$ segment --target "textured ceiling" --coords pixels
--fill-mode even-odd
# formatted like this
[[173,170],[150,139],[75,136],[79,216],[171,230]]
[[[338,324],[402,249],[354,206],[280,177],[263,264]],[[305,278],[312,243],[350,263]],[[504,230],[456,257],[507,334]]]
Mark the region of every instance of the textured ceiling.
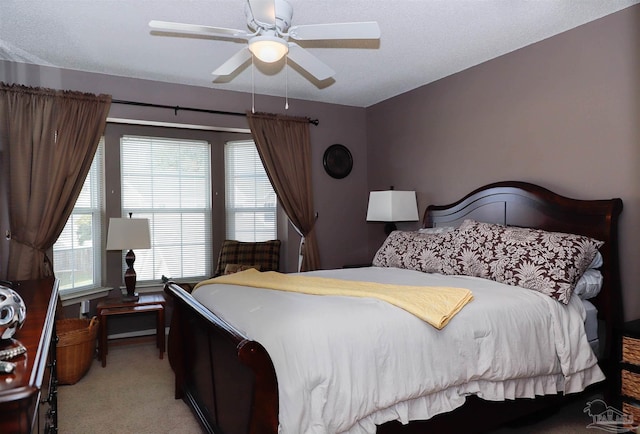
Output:
[[0,58],[78,70],[230,90],[263,94],[365,107],[638,3],[640,0],[315,0],[288,0],[294,6],[292,25],[360,21],[377,21],[381,29],[381,41],[317,41],[300,44],[337,72],[332,79],[317,83],[294,65],[279,62],[270,69],[249,64],[230,80],[214,81],[211,72],[245,45],[241,42],[190,36],[173,37],[151,33],[147,23],[152,19],[242,29],[246,29],[243,0],[3,0],[0,4]]

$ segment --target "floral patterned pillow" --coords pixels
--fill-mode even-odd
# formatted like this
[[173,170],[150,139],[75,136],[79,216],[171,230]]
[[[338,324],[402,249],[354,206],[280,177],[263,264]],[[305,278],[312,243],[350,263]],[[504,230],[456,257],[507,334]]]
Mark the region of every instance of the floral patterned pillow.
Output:
[[579,235],[477,222],[472,220],[466,220],[457,231],[458,237],[455,258],[460,274],[485,278],[538,291],[558,300],[564,304],[568,302],[578,280],[591,263],[603,242]]
[[391,267],[446,274],[457,274],[454,268],[457,264],[453,252],[456,230],[440,234],[434,234],[404,231],[394,231],[387,238],[374,257],[373,265],[380,267]]

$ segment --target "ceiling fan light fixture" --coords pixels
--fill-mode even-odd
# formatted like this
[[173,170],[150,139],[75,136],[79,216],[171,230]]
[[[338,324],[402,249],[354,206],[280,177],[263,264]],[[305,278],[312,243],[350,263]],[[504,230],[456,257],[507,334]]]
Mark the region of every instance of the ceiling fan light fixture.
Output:
[[269,35],[255,36],[249,42],[249,50],[260,60],[267,63],[273,63],[283,58],[288,52],[288,44],[281,38]]

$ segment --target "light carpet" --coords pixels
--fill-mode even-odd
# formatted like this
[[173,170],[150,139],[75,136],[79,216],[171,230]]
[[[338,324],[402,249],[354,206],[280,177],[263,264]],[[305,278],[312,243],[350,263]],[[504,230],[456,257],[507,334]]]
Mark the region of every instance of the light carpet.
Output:
[[106,367],[103,368],[98,360],[94,360],[87,374],[75,384],[58,386],[58,414],[59,434],[95,434],[164,433],[199,434],[203,432],[190,409],[183,401],[174,399],[174,377],[166,356],[161,360],[154,341],[134,341],[134,343],[110,344]]

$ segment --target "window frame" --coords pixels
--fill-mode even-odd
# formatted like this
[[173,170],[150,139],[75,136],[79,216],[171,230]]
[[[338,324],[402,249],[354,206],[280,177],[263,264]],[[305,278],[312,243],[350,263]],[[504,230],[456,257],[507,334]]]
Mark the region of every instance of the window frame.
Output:
[[[263,165],[256,146],[254,140],[233,140],[225,143],[224,148],[224,160],[225,208],[226,238],[241,241],[256,242],[272,240],[278,238],[278,204],[277,195],[274,189]],[[235,196],[232,191],[236,185],[236,179],[253,179],[254,191],[261,187],[267,190],[265,197],[272,196],[273,206],[239,206],[233,203]],[[236,219],[234,216],[239,213],[254,214],[253,220],[255,221],[257,214],[268,214],[272,215],[273,222],[266,236],[259,236],[260,232],[266,232],[257,230],[255,223],[250,234],[253,236],[239,236],[239,234],[247,235],[249,231],[236,229]],[[230,173],[233,169],[230,159],[233,158],[228,151],[231,148],[238,146],[251,146],[255,151],[251,160],[254,164],[254,173],[236,174]],[[233,182],[229,181],[231,176],[233,176]]]
[[[180,275],[161,275],[178,280],[196,281],[209,277],[213,271],[212,249],[213,239],[212,216],[213,212],[212,187],[212,161],[211,142],[202,138],[196,138],[150,134],[127,133],[120,136],[120,155],[119,174],[121,189],[121,215],[126,216],[132,213],[135,218],[149,218],[150,222],[151,240],[152,247],[148,251],[140,250],[135,252],[137,257],[134,267],[138,275],[137,286],[154,286],[161,282],[161,276],[155,276],[157,263],[162,262],[163,254],[157,251],[168,248],[171,253],[178,252],[181,256],[190,246],[194,247],[194,243],[185,243],[182,235],[185,228],[181,228],[181,241],[179,245],[174,245],[170,243],[163,243],[155,241],[161,226],[158,222],[163,215],[174,214],[180,214],[180,221],[184,220],[184,215],[195,214],[202,214],[204,244],[202,250],[203,263],[204,267],[203,274],[184,275],[184,259],[179,260]],[[123,163],[125,142],[127,138],[136,140],[153,142],[171,144],[194,145],[206,147],[207,161],[203,166],[206,173],[207,181],[204,185],[206,192],[205,207],[179,207],[171,208],[159,206],[148,206],[134,207],[127,203],[124,186],[125,168]],[[142,277],[149,269],[139,269],[142,260],[151,260],[152,266],[152,279]],[[126,269],[124,258],[126,252],[122,251],[122,274]],[[181,171],[180,179],[190,178],[187,171]],[[151,177],[155,178],[151,170]],[[163,176],[157,176],[160,180]]]
[[[105,199],[104,188],[105,150],[105,139],[101,137],[92,162],[91,167],[83,183],[83,191],[87,186],[87,182],[92,182],[89,187],[90,203],[89,207],[75,205],[62,233],[70,223],[73,225],[73,217],[91,215],[92,255],[92,267],[93,275],[91,284],[66,288],[61,284],[59,289],[60,297],[63,301],[76,297],[80,297],[97,292],[102,292],[106,289],[102,285],[103,277],[102,254],[103,248],[104,206]],[[62,270],[56,269],[55,254],[63,249],[56,249],[57,240],[52,249],[54,275],[59,278]],[[63,250],[75,250],[75,238],[72,233],[71,240],[71,249]]]

